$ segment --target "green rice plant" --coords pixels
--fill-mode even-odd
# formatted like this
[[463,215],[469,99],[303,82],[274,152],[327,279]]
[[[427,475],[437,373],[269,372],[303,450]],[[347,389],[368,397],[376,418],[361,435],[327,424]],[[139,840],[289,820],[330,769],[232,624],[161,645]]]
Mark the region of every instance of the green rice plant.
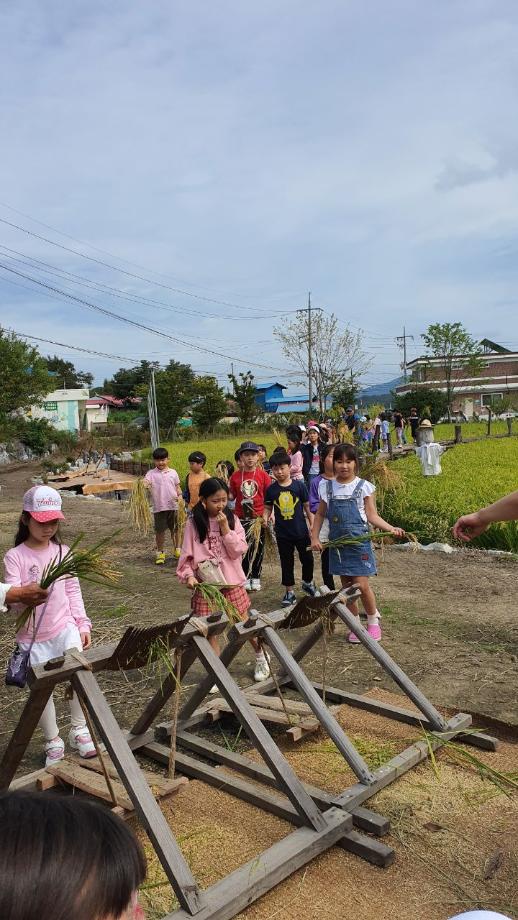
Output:
[[204,582],[200,582],[195,586],[194,591],[199,593],[205,600],[211,612],[223,611],[231,622],[236,622],[242,619],[236,608],[223,593],[221,589],[227,587],[236,587],[231,585],[217,585]]

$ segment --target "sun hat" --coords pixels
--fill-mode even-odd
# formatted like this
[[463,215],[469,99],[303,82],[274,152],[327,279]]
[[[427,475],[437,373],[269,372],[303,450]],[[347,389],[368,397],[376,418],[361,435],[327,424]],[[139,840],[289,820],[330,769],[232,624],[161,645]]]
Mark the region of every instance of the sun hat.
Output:
[[306,426],[304,424],[300,424],[297,426],[301,431],[302,432],[306,431]]
[[239,456],[245,451],[249,451],[259,453],[259,447],[257,443],[249,441],[242,443],[239,448],[237,452]]
[[34,486],[25,493],[23,497],[23,511],[27,512],[37,521],[41,523],[57,519],[62,520],[66,519],[61,511],[62,501],[60,494],[54,489],[48,486]]
[[429,428],[433,428],[433,426],[430,420],[426,419],[425,419],[420,422],[420,423],[419,427],[424,428],[422,427]]

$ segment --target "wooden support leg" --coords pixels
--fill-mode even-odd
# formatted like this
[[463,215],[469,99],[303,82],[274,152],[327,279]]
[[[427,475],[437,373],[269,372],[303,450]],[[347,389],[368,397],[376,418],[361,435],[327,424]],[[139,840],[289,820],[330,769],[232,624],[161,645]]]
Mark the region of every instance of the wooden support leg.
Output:
[[[206,677],[202,679],[180,711],[180,721],[184,721],[190,717],[201,704],[209,693],[213,682],[210,673]],[[238,653],[244,643],[241,641],[234,641],[228,643],[222,651],[220,658],[221,663],[228,669],[229,666]]]
[[20,718],[2,758],[0,765],[0,790],[8,787],[16,772],[53,690],[53,685],[39,688],[36,682],[31,689],[29,696],[22,711]]
[[152,842],[162,865],[180,903],[190,916],[198,913],[204,906],[204,898],[152,793],[93,674],[87,671],[79,671],[72,676],[72,683],[77,693],[81,696],[118,772],[120,778]]
[[293,659],[280,637],[271,627],[266,627],[263,633],[263,639],[276,657],[282,668],[287,674],[315,715],[359,780],[365,783],[372,783],[374,778],[365,761],[321,699],[311,683],[298,664]]
[[427,698],[395,662],[379,642],[372,639],[357,617],[352,614],[344,604],[337,600],[332,602],[332,606],[339,617],[357,637],[382,667],[386,671],[429,721],[435,731],[447,731],[447,722]]
[[202,637],[194,637],[192,641],[197,649],[199,657],[208,673],[213,676],[225,699],[230,706],[236,717],[278,781],[280,790],[285,793],[305,823],[317,830],[322,830],[325,823],[322,814],[305,790],[302,784],[278,749],[265,727],[259,719],[220,659],[214,652],[206,639]]

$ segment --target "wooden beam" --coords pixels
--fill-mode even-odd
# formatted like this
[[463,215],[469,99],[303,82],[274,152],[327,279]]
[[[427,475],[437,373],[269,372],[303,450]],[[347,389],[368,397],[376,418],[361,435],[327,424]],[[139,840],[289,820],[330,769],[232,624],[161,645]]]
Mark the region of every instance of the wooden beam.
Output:
[[169,826],[154,798],[111,710],[92,672],[80,671],[72,675],[72,684],[77,693],[81,696],[118,772],[120,778],[152,842],[158,857],[182,907],[190,915],[196,914],[204,905],[204,897],[197,884]]
[[239,688],[205,638],[196,635],[192,640],[198,650],[198,656],[209,674],[212,674],[222,694],[255,747],[261,755],[278,781],[280,790],[285,793],[304,821],[317,830],[323,830],[323,815],[303,788],[302,784],[285,759]]
[[[113,803],[112,797],[105,780],[104,776],[84,768],[79,764],[64,760],[47,768],[47,772],[73,787],[109,802]],[[133,804],[120,782],[113,780],[112,785],[116,804],[128,811],[133,810]]]
[[[153,696],[149,701],[141,714],[131,729],[131,734],[135,736],[145,733],[150,727],[153,722],[174,692],[177,678],[176,673],[173,668],[173,673],[168,673]],[[180,680],[181,682],[194,662],[196,657],[194,652],[187,648],[184,651],[181,657]]]
[[0,763],[0,789],[6,789],[10,784],[25,753],[45,707],[52,693],[52,686],[48,687],[36,687],[32,688],[23,709],[18,722],[11,736]]
[[318,720],[359,780],[364,783],[372,783],[374,778],[363,757],[359,754],[354,745],[325,705],[315,690],[311,682],[288,651],[282,640],[270,626],[263,631],[263,640],[275,655],[283,670],[288,675],[299,691],[303,699],[309,706]]

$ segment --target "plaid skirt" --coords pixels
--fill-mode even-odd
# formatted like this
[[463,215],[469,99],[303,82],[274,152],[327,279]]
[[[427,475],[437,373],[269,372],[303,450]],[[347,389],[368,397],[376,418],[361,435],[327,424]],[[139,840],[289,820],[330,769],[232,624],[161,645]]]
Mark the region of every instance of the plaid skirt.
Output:
[[[248,594],[243,586],[234,586],[236,587],[224,588],[221,589],[222,593],[226,598],[230,604],[232,604],[240,615],[245,618],[251,603]],[[194,591],[191,600],[191,609],[194,614],[201,617],[208,616],[215,611],[210,608],[206,599],[198,591]]]

